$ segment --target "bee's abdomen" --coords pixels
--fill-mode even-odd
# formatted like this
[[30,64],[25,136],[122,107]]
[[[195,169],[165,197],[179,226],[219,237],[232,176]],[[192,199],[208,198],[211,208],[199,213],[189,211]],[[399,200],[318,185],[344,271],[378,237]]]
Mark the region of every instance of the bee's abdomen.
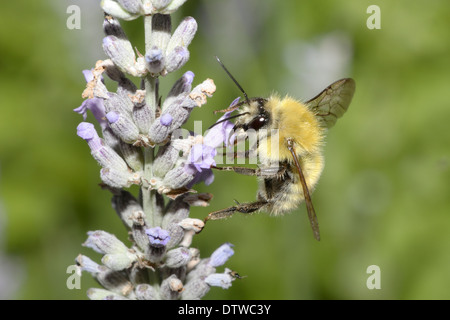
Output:
[[275,215],[285,213],[296,208],[303,199],[303,193],[299,194],[295,187],[295,182],[292,177],[292,173],[289,169],[282,177],[276,178],[266,178],[260,182],[260,188],[258,192],[258,199],[267,201],[268,203],[263,210]]
[[[297,169],[290,165],[288,165],[285,173],[281,177],[271,178],[267,178],[260,180],[258,195],[259,200],[267,201],[268,203],[262,210],[275,215],[286,213],[297,208],[304,199],[303,189],[298,174]],[[301,161],[303,172],[307,181],[309,192],[312,193],[323,169],[323,162],[321,154],[313,154],[315,155],[304,156]]]

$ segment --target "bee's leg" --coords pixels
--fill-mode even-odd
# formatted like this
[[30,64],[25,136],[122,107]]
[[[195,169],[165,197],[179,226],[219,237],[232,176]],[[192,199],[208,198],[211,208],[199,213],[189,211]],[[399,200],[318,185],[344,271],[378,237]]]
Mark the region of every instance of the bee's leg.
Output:
[[258,169],[251,168],[234,166],[220,167],[213,166],[210,168],[222,171],[233,171],[240,174],[250,176],[258,176],[259,170],[261,169],[257,168]]
[[260,209],[269,203],[266,201],[256,201],[258,202],[239,204],[235,206],[224,209],[210,213],[208,215],[204,220],[205,222],[209,220],[218,220],[223,219],[229,217],[235,213],[235,212],[246,213],[251,213]]
[[212,166],[211,168],[214,169],[224,171],[233,171],[239,174],[250,176],[256,176],[265,178],[282,177],[286,171],[287,167],[286,163],[280,166],[276,167],[271,167],[255,168],[257,169],[251,168],[235,166],[221,167]]

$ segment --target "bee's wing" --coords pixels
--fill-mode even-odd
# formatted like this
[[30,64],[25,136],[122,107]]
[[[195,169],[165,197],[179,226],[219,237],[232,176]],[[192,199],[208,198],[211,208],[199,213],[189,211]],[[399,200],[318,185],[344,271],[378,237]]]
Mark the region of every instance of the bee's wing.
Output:
[[321,126],[327,128],[331,128],[336,122],[347,110],[352,99],[355,89],[355,81],[350,78],[346,78],[334,82],[319,94],[305,103],[315,114]]

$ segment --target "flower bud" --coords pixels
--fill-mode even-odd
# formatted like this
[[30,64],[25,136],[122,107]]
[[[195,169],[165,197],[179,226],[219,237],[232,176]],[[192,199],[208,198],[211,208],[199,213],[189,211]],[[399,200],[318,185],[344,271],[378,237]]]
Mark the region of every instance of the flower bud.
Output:
[[93,231],[88,232],[88,238],[82,246],[88,247],[99,253],[103,254],[118,253],[128,253],[128,248],[119,240],[112,234],[106,232],[101,230]]
[[173,72],[179,69],[184,66],[184,65],[189,59],[190,55],[188,50],[186,47],[178,46],[171,51],[167,54],[166,65],[166,69],[165,67],[167,73]]
[[177,246],[181,241],[184,238],[185,232],[178,224],[172,223],[167,227],[167,231],[169,232],[170,239],[168,243],[167,244],[167,248],[169,249]]
[[168,6],[164,9],[164,13],[169,14],[174,12],[183,4],[188,0],[172,0]]
[[101,7],[103,11],[112,16],[116,18],[125,20],[127,21],[135,19],[139,17],[139,14],[135,14],[127,11],[118,3],[116,1],[110,0],[102,0],[101,3]]
[[101,261],[106,266],[111,269],[116,271],[120,271],[129,268],[137,259],[136,255],[129,252],[124,252],[126,253],[122,253],[108,254],[104,255]]
[[103,139],[105,144],[113,149],[114,151],[119,152],[120,148],[119,146],[122,142],[114,133],[108,125],[102,132]]
[[198,278],[191,281],[187,282],[185,286],[184,285],[184,290],[181,294],[181,299],[186,300],[198,300],[200,299],[209,292],[210,288],[210,286],[203,280]]
[[178,223],[183,229],[188,231],[191,230],[197,233],[201,231],[202,230],[204,226],[204,222],[203,221],[199,219],[190,218],[186,218],[184,219]]
[[127,299],[121,295],[118,294],[108,290],[96,288],[91,288],[87,290],[87,295],[90,300],[122,300]]
[[116,36],[111,35],[107,36],[103,39],[103,48],[105,52],[108,56],[120,70],[129,74],[133,75],[137,74],[135,67],[135,55],[130,41],[116,37]]
[[196,266],[196,267],[187,274],[187,276],[186,280],[188,281],[192,281],[195,279],[203,279],[209,275],[215,273],[216,269],[209,264],[209,259],[202,259]]
[[106,118],[108,121],[111,128],[116,135],[122,140],[127,143],[131,144],[135,142],[139,139],[139,130],[135,124],[130,116],[124,113],[119,113],[115,111],[111,111],[106,114]]
[[122,77],[118,80],[117,94],[124,100],[128,107],[127,109],[130,113],[131,112],[134,106],[134,105],[131,99],[133,95],[138,94],[136,85],[122,73]]
[[177,80],[169,92],[163,104],[162,109],[163,111],[168,106],[174,102],[178,96],[189,93],[191,90],[193,81],[195,76],[193,72],[189,71],[185,72],[182,77]]
[[118,20],[113,17],[109,15],[106,15],[104,19],[103,25],[103,29],[106,36],[110,36],[111,35],[121,39],[127,39],[127,37]]
[[209,205],[209,201],[213,198],[213,195],[210,193],[200,193],[198,194],[191,194],[185,197],[184,200],[187,203],[191,206],[200,206],[205,207]]
[[112,205],[124,224],[129,228],[131,228],[133,224],[133,217],[135,217],[135,213],[143,211],[142,207],[137,200],[132,194],[125,190],[121,190],[120,194],[112,196]]
[[180,294],[183,290],[184,288],[182,283],[180,279],[179,279],[174,275],[172,275],[167,278],[163,280],[160,289],[160,294],[162,299],[165,300],[174,300],[178,299]]
[[166,50],[168,56],[174,51],[176,47],[182,47],[187,48],[191,42],[194,37],[197,30],[197,23],[194,18],[190,17],[186,17],[179,25],[175,30],[167,46],[167,52]]
[[186,172],[183,167],[175,167],[175,168],[169,171],[166,175],[163,180],[163,185],[170,190],[173,190],[182,188],[189,184],[194,178],[194,176]]
[[137,172],[143,170],[143,158],[142,149],[126,143],[121,141],[119,145],[121,154],[122,154],[123,158],[128,165],[131,169]]
[[125,10],[132,14],[140,14],[142,9],[142,4],[141,0],[116,0]]
[[121,188],[128,188],[132,184],[141,184],[140,178],[141,180],[140,173],[133,173],[126,170],[119,170],[112,168],[106,168],[101,168],[100,175],[102,182],[111,187],[120,189]]
[[190,258],[190,252],[188,248],[180,247],[179,248],[173,249],[167,252],[165,264],[168,268],[178,268],[185,265],[189,262]]
[[96,276],[97,281],[106,289],[121,295],[127,296],[131,291],[133,287],[130,281],[129,282],[126,276],[121,272],[114,271],[106,267],[102,266],[100,271]]
[[167,172],[174,167],[177,161],[180,157],[179,154],[180,150],[173,147],[172,143],[160,147],[158,151],[157,156],[153,164],[153,174],[158,177],[164,177]]
[[152,286],[148,284],[140,284],[138,285],[137,285],[134,291],[138,300],[158,300],[160,299],[158,291]]
[[173,1],[171,0],[153,0],[152,3],[152,7],[153,5],[154,9],[158,11],[163,9],[168,6],[169,3]]
[[169,126],[164,125],[159,121],[155,121],[150,128],[148,133],[150,140],[157,144],[165,141],[172,132],[186,122],[191,112],[194,105],[192,100],[186,98],[186,96],[181,96],[176,99],[173,103],[165,108],[161,116],[165,116],[167,113],[172,119]]
[[149,129],[152,122],[153,117],[152,113],[150,109],[147,105],[145,101],[145,90],[136,90],[135,94],[130,97],[132,104],[133,102],[132,113],[132,118],[134,122],[138,128],[141,134],[147,134]]
[[175,200],[170,202],[168,206],[162,222],[162,226],[166,228],[171,224],[177,224],[184,219],[189,217],[189,205],[182,200],[182,197],[180,197]]
[[127,91],[126,93],[124,89],[123,91],[122,89],[121,94],[111,93],[108,94],[108,99],[104,99],[105,112],[106,114],[113,111],[117,113],[128,115],[130,115],[133,109],[134,105],[131,100],[127,95]]

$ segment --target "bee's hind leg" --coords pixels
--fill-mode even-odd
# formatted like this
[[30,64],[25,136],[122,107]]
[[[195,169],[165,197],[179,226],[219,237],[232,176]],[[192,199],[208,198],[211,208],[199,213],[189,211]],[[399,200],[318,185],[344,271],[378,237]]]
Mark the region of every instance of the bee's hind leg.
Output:
[[257,201],[250,203],[238,204],[235,206],[227,208],[217,211],[209,213],[207,217],[204,219],[204,223],[205,222],[209,220],[218,220],[223,219],[229,217],[235,213],[236,212],[244,213],[246,214],[254,212],[260,209],[269,203],[266,201]]

